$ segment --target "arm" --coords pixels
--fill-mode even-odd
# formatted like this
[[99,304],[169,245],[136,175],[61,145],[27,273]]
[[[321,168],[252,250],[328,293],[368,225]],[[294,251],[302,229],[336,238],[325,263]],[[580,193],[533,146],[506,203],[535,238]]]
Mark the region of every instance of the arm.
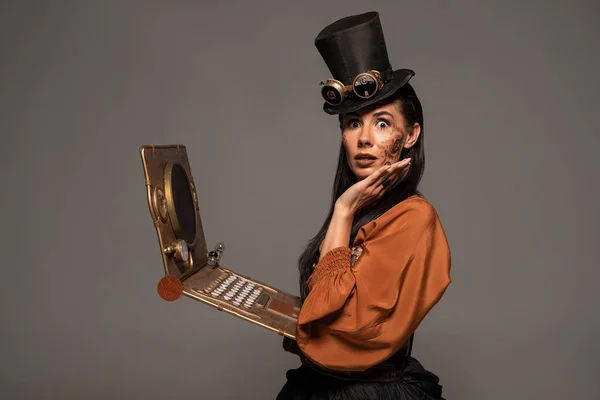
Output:
[[319,261],[331,250],[338,247],[348,247],[349,245],[350,235],[354,216],[354,212],[347,208],[336,204],[326,235],[322,243]]
[[384,360],[395,353],[408,339],[426,315],[440,299],[450,282],[450,253],[443,230],[434,210],[422,200],[413,200],[361,228],[354,243],[363,246],[363,253],[353,268],[350,264],[351,250],[345,245],[336,247],[339,242],[331,241],[331,248],[322,256],[309,280],[310,292],[300,312],[297,330],[297,342],[300,349],[309,359],[323,367],[340,370],[363,370]]
[[[348,246],[352,224],[354,214],[348,210],[336,204],[336,206],[326,234],[321,246],[320,260],[324,254],[328,253],[331,249],[344,246]],[[296,341],[288,338],[284,338],[283,343],[283,349],[287,352],[297,355],[301,355]]]

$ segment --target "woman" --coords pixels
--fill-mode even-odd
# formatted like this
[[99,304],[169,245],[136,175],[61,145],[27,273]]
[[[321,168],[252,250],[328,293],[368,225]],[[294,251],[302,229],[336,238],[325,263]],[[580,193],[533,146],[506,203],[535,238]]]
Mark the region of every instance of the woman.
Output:
[[441,298],[450,283],[450,252],[444,231],[434,208],[416,190],[424,169],[423,116],[420,102],[408,81],[415,74],[410,69],[393,70],[389,62],[378,14],[372,12],[343,18],[326,27],[318,36],[315,43],[334,78],[323,83],[324,111],[339,118],[342,142],[334,187],[334,197],[328,217],[319,232],[309,243],[299,261],[302,308],[298,317],[297,341],[284,340],[284,348],[300,356],[302,367],[287,372],[287,382],[276,399],[443,399],[438,377],[427,370],[410,354],[414,332],[427,314]]

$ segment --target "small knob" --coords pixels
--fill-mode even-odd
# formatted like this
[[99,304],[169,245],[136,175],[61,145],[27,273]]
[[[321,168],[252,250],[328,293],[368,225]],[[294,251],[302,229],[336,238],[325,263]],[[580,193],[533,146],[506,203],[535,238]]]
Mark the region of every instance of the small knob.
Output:
[[224,243],[220,242],[215,246],[215,250],[209,252],[208,255],[208,259],[207,264],[212,268],[214,268],[218,266],[220,261],[221,260],[224,249]]
[[215,251],[210,251],[208,254],[208,259],[207,263],[210,267],[215,268],[218,264],[218,253]]
[[173,256],[176,262],[183,263],[187,263],[189,256],[189,250],[187,244],[184,240],[180,239],[166,247],[163,251],[168,255]]
[[220,262],[221,259],[224,251],[225,246],[223,242],[220,242],[216,245],[215,250],[217,254],[217,263]]

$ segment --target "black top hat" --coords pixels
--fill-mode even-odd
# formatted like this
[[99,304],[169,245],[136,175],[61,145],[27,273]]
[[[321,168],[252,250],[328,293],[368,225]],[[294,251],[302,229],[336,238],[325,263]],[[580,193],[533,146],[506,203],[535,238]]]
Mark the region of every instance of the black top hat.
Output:
[[322,94],[326,101],[323,106],[324,111],[329,114],[336,114],[352,112],[382,100],[392,95],[409,81],[415,73],[408,69],[393,70],[388,58],[387,50],[378,12],[368,12],[363,14],[348,16],[334,22],[323,29],[315,39],[315,44],[333,77],[323,84]]

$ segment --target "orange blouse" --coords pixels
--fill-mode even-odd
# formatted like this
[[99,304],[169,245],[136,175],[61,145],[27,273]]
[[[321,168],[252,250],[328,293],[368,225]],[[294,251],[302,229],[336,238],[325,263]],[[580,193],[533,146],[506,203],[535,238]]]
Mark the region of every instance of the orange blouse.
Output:
[[329,369],[345,371],[360,371],[375,365],[390,357],[403,346],[427,314],[440,299],[451,282],[450,273],[451,258],[447,239],[434,207],[421,197],[412,196],[389,210],[378,218],[360,227],[352,247],[363,251],[354,264],[351,260],[353,251],[348,247],[338,247],[327,252],[317,264],[307,283],[310,291],[300,311],[296,333],[297,345],[307,358],[316,364]]

